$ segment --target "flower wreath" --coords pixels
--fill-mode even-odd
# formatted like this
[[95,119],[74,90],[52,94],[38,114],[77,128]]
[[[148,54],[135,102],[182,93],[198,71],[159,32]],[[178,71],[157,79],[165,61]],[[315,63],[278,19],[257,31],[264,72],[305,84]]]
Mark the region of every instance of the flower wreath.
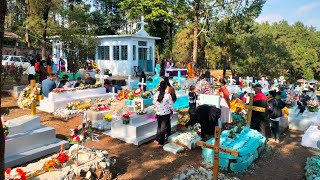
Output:
[[40,92],[41,86],[38,82],[37,85],[36,83],[33,89],[31,89],[30,86],[28,86],[25,88],[23,90],[19,95],[18,100],[18,106],[21,108],[31,108],[31,105],[33,101],[37,99],[38,95],[40,95]]
[[92,138],[92,125],[91,121],[86,122],[88,123],[83,123],[77,128],[71,130],[70,139],[69,141],[73,144],[78,144],[86,141],[87,140],[91,140]]

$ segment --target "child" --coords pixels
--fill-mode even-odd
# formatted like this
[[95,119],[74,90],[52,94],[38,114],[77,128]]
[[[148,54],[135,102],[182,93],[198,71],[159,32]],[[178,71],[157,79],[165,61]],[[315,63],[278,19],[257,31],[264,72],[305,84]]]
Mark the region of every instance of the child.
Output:
[[77,81],[74,85],[74,88],[79,87],[82,82],[82,80],[80,76],[79,78],[78,76]]
[[195,90],[195,86],[191,85],[189,89],[190,91],[188,95],[189,95],[189,111],[190,119],[186,124],[185,126],[187,127],[191,124],[195,124],[193,123],[195,122],[197,117],[196,114],[196,104],[197,96]]

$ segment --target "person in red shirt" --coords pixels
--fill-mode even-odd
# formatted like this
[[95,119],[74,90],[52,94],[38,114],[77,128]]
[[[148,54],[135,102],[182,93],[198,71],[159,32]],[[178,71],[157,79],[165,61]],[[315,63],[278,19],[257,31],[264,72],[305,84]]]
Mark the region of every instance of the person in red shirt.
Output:
[[243,103],[246,103],[247,101],[247,95],[246,97],[247,93],[245,90],[241,95],[240,98]]

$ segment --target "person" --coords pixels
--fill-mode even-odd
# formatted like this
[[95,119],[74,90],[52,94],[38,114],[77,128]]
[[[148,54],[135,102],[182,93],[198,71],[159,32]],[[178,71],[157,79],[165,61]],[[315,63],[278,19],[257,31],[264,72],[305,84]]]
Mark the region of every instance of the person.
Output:
[[211,83],[211,76],[210,71],[207,70],[205,73],[205,77],[207,82],[210,83]]
[[53,74],[50,74],[49,78],[44,80],[43,79],[42,86],[42,94],[44,97],[48,97],[48,95],[52,90],[56,88],[56,82],[55,84],[56,74],[52,73]]
[[[146,83],[146,76],[144,72],[145,71],[142,71],[139,79],[139,82],[144,83]],[[144,90],[142,91],[146,91],[146,85],[143,85],[142,89]],[[141,87],[141,85],[138,86]]]
[[164,57],[162,61],[161,62],[161,66],[160,64],[161,67],[160,76],[163,76],[164,78],[165,74],[165,64],[166,60]]
[[166,89],[169,94],[170,94],[173,101],[173,103],[175,103],[177,99],[177,97],[175,91],[175,90],[171,85],[168,77],[165,77],[164,80],[167,84],[167,89]]
[[268,102],[269,106],[268,110],[269,116],[271,123],[271,137],[273,137],[269,140],[274,141],[277,143],[279,143],[279,137],[280,133],[279,124],[280,119],[283,115],[282,110],[286,105],[281,99],[276,99],[275,97],[277,96],[276,91],[269,91],[269,98]]
[[82,84],[82,80],[81,77],[78,77],[76,82],[73,87],[75,88],[80,86]]
[[310,98],[309,97],[306,93],[306,90],[303,90],[301,95],[299,99],[299,101],[297,101],[297,104],[299,112],[298,112],[297,116],[302,115],[304,112],[307,106],[307,102]]
[[160,86],[158,90],[154,96],[153,101],[156,111],[156,116],[158,124],[157,130],[155,143],[160,145],[164,145],[165,141],[165,136],[169,137],[171,134],[171,125],[170,118],[173,114],[173,103],[172,99],[170,95],[166,90],[168,84],[164,81],[160,81]]
[[66,65],[65,59],[64,61],[63,56],[61,56],[59,60],[59,66],[58,64],[59,68],[59,71],[64,72],[68,71],[67,70],[65,66],[66,66],[65,63]]
[[50,53],[47,57],[46,62],[48,74],[51,74],[52,72],[52,64],[53,64],[52,60],[52,56]]
[[30,81],[35,79],[35,73],[36,75],[35,66],[35,61],[33,60],[29,62],[31,63],[29,64],[31,64],[23,74],[28,74],[28,81],[30,85]]
[[54,72],[58,72],[59,70],[59,57],[58,59],[56,54],[54,54],[52,60],[53,61],[52,68]]
[[71,85],[68,79],[69,79],[68,75],[66,74],[65,73],[62,77],[62,79],[59,84],[58,87],[59,88],[71,87]]
[[106,89],[106,93],[109,93],[110,91],[110,84],[111,84],[109,80],[107,79],[105,79],[104,82],[104,86]]
[[206,81],[205,74],[203,74],[200,76],[200,80],[197,82],[196,87],[196,93],[199,94],[210,94],[210,86],[208,82]]
[[196,110],[196,106],[197,94],[195,92],[195,86],[193,85],[191,85],[189,89],[188,97],[189,99],[189,116],[190,118],[186,125],[187,126],[189,126],[187,125],[195,122],[197,117]]
[[246,91],[245,91],[241,94],[240,98],[243,103],[247,103],[248,96]]
[[92,78],[90,75],[90,73],[86,73],[85,76],[84,84],[90,85],[94,85],[96,83],[96,79]]
[[[267,138],[268,138],[272,135],[271,134],[269,119],[265,116],[267,115],[266,112],[260,112],[252,110],[252,116],[251,121],[250,128],[258,131]],[[253,106],[261,107],[266,109],[267,112],[268,106],[267,99],[266,95],[262,92],[262,87],[260,84],[256,84],[254,87],[255,95],[253,101]]]
[[110,89],[109,87],[109,92],[113,92],[112,88],[113,89],[114,87],[114,93],[116,93],[120,90],[122,90],[122,87],[116,84],[116,80],[113,79],[111,82]]
[[229,91],[225,85],[226,85],[226,81],[223,79],[221,79],[220,82],[220,87],[217,92],[217,95],[221,97],[220,100],[221,117],[221,121],[225,128],[228,129],[229,129],[229,123],[231,123],[231,119],[230,104],[230,95]]
[[201,105],[196,108],[196,117],[195,121],[189,121],[184,125],[187,127],[194,125],[196,123],[200,123],[201,127],[201,138],[205,141],[207,140],[214,135],[216,125],[217,127],[218,125],[218,121],[220,117],[221,113],[220,109],[214,106],[212,106],[204,104],[205,105]]
[[43,64],[45,63],[41,63],[40,62],[38,71],[39,75],[39,83],[41,84],[43,80],[47,79],[48,74],[49,75],[47,70],[45,68]]

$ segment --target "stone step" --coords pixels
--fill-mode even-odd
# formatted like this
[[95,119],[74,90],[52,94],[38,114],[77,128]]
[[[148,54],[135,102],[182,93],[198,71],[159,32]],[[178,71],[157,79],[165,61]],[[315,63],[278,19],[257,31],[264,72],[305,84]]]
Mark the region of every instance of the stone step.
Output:
[[[124,125],[122,122],[122,120],[116,121],[111,124],[111,132],[113,133],[122,134],[126,134],[131,137],[136,138],[142,136],[147,133],[149,132],[153,132],[157,130],[157,120],[150,119],[146,119],[144,120],[133,122],[128,123],[130,124]],[[174,112],[174,116],[172,122],[176,122],[178,114]]]
[[9,120],[8,125],[7,125],[9,129],[9,134],[8,138],[10,138],[10,136],[14,136],[16,134],[24,133],[29,132],[35,129],[37,129],[41,127],[40,121],[40,117],[38,116],[26,115],[18,118]]
[[44,146],[39,147],[32,149],[31,150],[16,154],[11,156],[5,157],[5,168],[14,167],[31,161],[45,156],[54,153],[59,152],[61,145],[63,144],[65,149],[68,148],[69,148],[69,142],[67,141],[62,140],[58,139],[55,138],[52,142]]
[[[149,141],[153,139],[155,139],[156,135],[156,129],[153,131],[151,131],[146,133],[142,133],[143,135],[137,137],[133,137],[127,134],[128,133],[124,133],[118,132],[120,133],[109,131],[103,133],[112,137],[112,138],[116,138],[121,140],[127,143],[130,143],[136,145],[140,145]],[[172,120],[171,123],[171,127],[173,131],[176,128],[177,124],[177,119],[174,118],[173,122]],[[155,124],[155,128],[157,128],[157,124]]]
[[43,146],[47,145],[55,141],[56,137],[55,132],[55,128],[43,126],[38,129],[33,130],[27,133],[16,134],[8,137],[8,138],[5,143],[6,143],[5,150],[5,157],[9,157],[9,156],[34,149]]

